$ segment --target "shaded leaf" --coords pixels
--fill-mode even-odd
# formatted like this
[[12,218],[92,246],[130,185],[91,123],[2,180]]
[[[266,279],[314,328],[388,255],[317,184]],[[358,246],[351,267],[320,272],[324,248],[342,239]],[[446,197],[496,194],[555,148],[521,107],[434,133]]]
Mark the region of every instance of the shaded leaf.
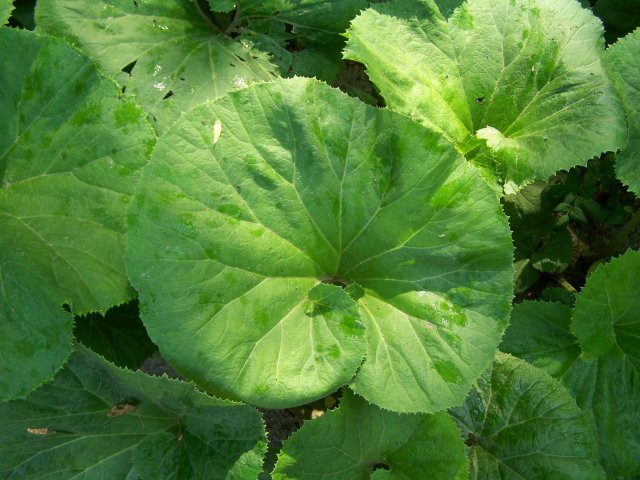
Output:
[[75,318],[75,325],[74,334],[75,338],[109,361],[121,367],[126,367],[134,370],[139,368],[144,360],[153,355],[157,348],[148,337],[146,330],[139,317],[137,301],[130,302],[110,309],[104,314],[94,313]]
[[66,367],[53,382],[32,393],[27,399],[0,403],[0,414],[3,420],[0,430],[0,474],[3,478],[28,479],[45,478],[65,480],[73,477],[92,478],[130,478],[133,470],[144,479],[220,478],[239,479],[256,478],[261,469],[261,458],[266,448],[266,440],[260,414],[251,407],[212,398],[196,390],[192,384],[166,378],[151,377],[115,367],[80,345]]
[[[5,128],[0,129],[0,284],[0,323],[2,347],[0,400],[22,395],[52,376],[70,352],[71,316],[61,311],[62,304],[68,304],[74,314],[105,309],[129,299],[133,294],[124,270],[124,231],[125,213],[141,168],[147,160],[155,138],[140,109],[132,101],[120,99],[117,86],[98,75],[88,59],[60,41],[36,36],[31,32],[2,28],[0,32],[0,82],[3,86],[0,107],[5,116]],[[27,370],[28,376],[17,373]]]
[[563,229],[552,232],[549,236],[542,247],[531,254],[531,263],[533,267],[542,272],[562,272],[568,267],[573,257],[573,244],[571,235],[567,229]]
[[510,326],[507,330],[501,348],[530,362],[562,381],[573,393],[579,406],[589,414],[597,429],[601,462],[610,478],[632,478],[640,473],[640,433],[637,427],[640,422],[640,371],[620,349],[615,347],[605,354],[591,361],[585,361],[580,358],[581,351],[577,340],[570,331],[570,308],[559,304],[540,302],[525,302],[515,306]]
[[432,0],[400,0],[373,6],[356,18],[348,32],[349,38],[344,57],[365,63],[370,78],[380,90],[388,106],[443,132],[466,152],[466,157],[482,168],[487,178],[502,184],[507,194],[536,178],[545,179],[555,171],[586,163],[589,158],[608,150],[614,151],[624,145],[625,129],[623,111],[606,75],[600,59],[603,52],[602,27],[597,19],[573,0],[468,0],[446,20]]
[[[461,401],[475,378],[492,359],[510,309],[512,282],[512,248],[507,223],[494,194],[475,170],[440,136],[400,115],[365,105],[319,82],[307,79],[294,79],[249,87],[191,111],[161,140],[148,167],[129,220],[128,270],[141,298],[143,321],[168,362],[209,390],[266,407],[296,406],[324,396],[350,381],[359,368],[352,387],[371,402],[400,411],[438,411]],[[320,287],[334,298],[323,306],[313,297]],[[223,132],[213,146],[212,125],[220,119]],[[348,305],[357,300],[357,316]],[[362,288],[342,291],[355,282]]]
[[609,42],[614,42],[618,37],[622,37],[629,33],[640,26],[640,0],[598,0],[593,10],[596,15],[601,18],[605,26],[605,36]]
[[470,445],[471,478],[492,480],[515,479],[541,480],[546,479],[605,479],[604,473],[598,462],[598,453],[594,433],[588,418],[578,407],[569,392],[557,381],[543,371],[521,360],[499,352],[494,365],[483,374],[461,407],[455,408],[450,412],[467,438],[466,444]]
[[339,408],[329,412],[317,419],[307,422],[285,442],[272,476],[274,480],[294,479],[298,480],[322,478],[329,480],[358,479],[404,479],[461,480],[467,478],[467,462],[463,444],[455,424],[446,413],[415,415],[399,414],[379,409],[345,389]]

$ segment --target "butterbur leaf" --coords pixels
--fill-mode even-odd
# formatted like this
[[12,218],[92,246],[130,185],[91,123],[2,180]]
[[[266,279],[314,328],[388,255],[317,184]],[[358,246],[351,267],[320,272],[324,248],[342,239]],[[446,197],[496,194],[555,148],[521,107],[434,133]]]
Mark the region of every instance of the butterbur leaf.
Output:
[[[155,119],[157,131],[163,132],[185,110],[208,99],[215,98],[229,90],[245,86],[251,82],[269,80],[277,71],[265,55],[245,43],[237,42],[220,32],[200,14],[194,0],[146,0],[142,1],[120,0],[98,0],[90,2],[83,0],[45,0],[37,2],[36,17],[37,28],[40,32],[63,37],[74,43],[92,57],[107,74],[117,77]],[[123,69],[130,70],[130,75],[121,74]]]
[[8,21],[10,17],[13,10],[13,0],[0,0],[0,25],[5,25]]
[[[189,478],[220,478],[239,479],[256,478],[261,469],[261,458],[266,449],[266,439],[260,414],[251,407],[212,398],[196,390],[193,385],[164,377],[153,377],[115,367],[84,347],[78,346],[68,363],[53,382],[31,393],[27,399],[0,403],[0,414],[3,420],[0,430],[0,477],[5,478],[35,479],[40,478],[62,479],[76,478],[151,478],[167,480]],[[135,471],[138,476],[127,477]]]
[[536,178],[545,179],[557,170],[585,164],[590,157],[624,146],[626,131],[623,112],[602,65],[601,56],[604,48],[601,23],[574,0],[467,0],[446,19],[432,0],[400,0],[373,6],[352,21],[345,57],[365,64],[369,76],[379,89],[388,106],[443,132],[466,152],[466,157],[482,168],[486,177],[500,185],[509,193]]
[[632,478],[640,473],[640,433],[637,427],[640,422],[640,369],[617,347],[593,360],[585,361],[580,357],[581,350],[578,341],[570,330],[570,320],[571,308],[561,304],[542,302],[524,302],[514,307],[510,326],[505,335],[501,349],[520,357],[543,369],[558,379],[571,390],[579,406],[590,415],[597,429],[600,458],[609,478]]
[[[129,216],[128,271],[140,295],[143,322],[165,357],[177,369],[211,391],[266,407],[296,406],[325,396],[351,380],[358,394],[388,409],[433,412],[461,402],[472,382],[491,361],[509,315],[512,286],[512,248],[507,221],[494,194],[475,169],[441,136],[396,113],[369,107],[315,80],[297,78],[249,87],[190,111],[159,141]],[[214,146],[212,130],[218,120],[222,132]]]
[[451,413],[466,437],[465,443],[470,446],[471,472],[470,478],[493,480],[548,479],[587,480],[604,479],[605,475],[599,463],[595,436],[587,415],[579,408],[568,390],[545,372],[519,359],[499,352],[494,363],[479,379],[462,406],[452,409]]
[[615,44],[609,47],[606,53],[607,66],[612,76],[626,112],[629,130],[627,145],[616,157],[616,176],[636,194],[640,196],[640,53],[640,27],[632,33],[621,39]]
[[103,310],[127,300],[133,295],[124,268],[124,226],[126,209],[141,167],[147,160],[155,138],[140,109],[132,101],[120,99],[116,85],[98,75],[88,59],[60,41],[36,36],[31,32],[2,28],[0,32],[0,81],[3,86],[0,107],[6,121],[0,132],[0,283],[0,323],[2,347],[0,400],[22,395],[51,377],[70,353],[71,315],[62,311],[62,304],[68,304],[73,313]]
[[572,318],[571,329],[579,340],[585,359],[593,358],[606,353],[616,344],[638,368],[640,365],[640,344],[637,340],[640,333],[640,319],[637,313],[640,309],[640,299],[637,294],[638,285],[640,285],[640,252],[629,250],[619,258],[614,258],[607,264],[601,264],[592,274],[583,288],[576,296],[576,303]]
[[463,443],[455,424],[445,412],[417,415],[393,413],[376,407],[345,389],[339,407],[312,421],[307,422],[285,442],[272,476],[274,480],[300,480],[321,478],[329,480],[357,479],[456,480],[466,479],[468,466]]

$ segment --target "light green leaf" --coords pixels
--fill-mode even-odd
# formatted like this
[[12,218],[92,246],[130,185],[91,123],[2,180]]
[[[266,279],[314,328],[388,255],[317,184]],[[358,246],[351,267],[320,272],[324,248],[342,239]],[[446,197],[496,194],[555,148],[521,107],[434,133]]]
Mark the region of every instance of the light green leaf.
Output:
[[545,179],[557,170],[585,164],[590,157],[624,146],[626,132],[623,112],[602,65],[601,56],[603,52],[602,27],[596,18],[572,0],[467,0],[447,20],[432,0],[399,0],[374,6],[356,18],[348,32],[349,38],[344,57],[365,63],[370,78],[380,90],[388,106],[443,132],[466,152],[466,157],[482,168],[486,177],[502,185],[508,194],[536,178]]
[[[277,72],[265,54],[244,43],[234,41],[199,13],[194,0],[97,0],[89,2],[82,0],[42,0],[37,2],[36,15],[37,29],[41,32],[66,38],[88,53],[108,75],[116,77],[156,120],[156,128],[161,132],[166,130],[181,113],[193,106],[255,81],[270,80]],[[128,76],[121,71],[135,62]]]
[[12,12],[14,8],[13,4],[13,0],[0,0],[0,25],[4,25],[7,24]]
[[[209,390],[265,407],[295,406],[324,396],[350,381],[367,353],[353,385],[366,399],[392,410],[433,412],[461,402],[471,384],[492,359],[509,314],[512,286],[512,248],[507,221],[494,194],[478,174],[442,137],[400,115],[365,105],[317,81],[298,78],[250,87],[188,112],[160,142],[146,171],[129,219],[128,270],[141,298],[143,319],[152,337],[171,364]],[[213,145],[213,125],[220,120],[221,134]],[[355,316],[350,302],[357,301],[358,311]],[[362,287],[341,290],[355,282]]]
[[470,446],[471,478],[478,480],[544,480],[549,479],[578,480],[605,479],[604,473],[598,461],[598,454],[594,433],[588,418],[578,407],[569,392],[557,381],[543,371],[521,360],[499,352],[494,365],[482,375],[462,406],[452,409],[452,415],[467,437],[466,443]]
[[25,395],[28,391],[51,377],[70,353],[71,317],[60,309],[66,302],[74,314],[106,309],[133,296],[124,269],[124,233],[125,213],[140,170],[156,140],[140,109],[132,101],[120,99],[117,86],[98,75],[90,61],[60,41],[36,36],[31,32],[0,28],[0,82],[3,86],[0,108],[6,120],[0,130],[0,337],[2,342],[0,368],[0,400]]
[[579,340],[585,359],[594,358],[607,352],[616,344],[628,357],[640,369],[640,343],[638,339],[640,335],[640,298],[637,294],[640,283],[640,252],[629,250],[624,254],[606,264],[601,264],[592,274],[583,288],[576,296],[576,303],[572,318],[571,329]]
[[629,134],[626,147],[616,157],[616,175],[631,191],[640,197],[640,27],[632,33],[621,39],[607,50],[606,55],[607,65],[621,99],[627,115]]
[[266,449],[266,440],[260,414],[251,407],[212,398],[196,390],[192,384],[117,368],[80,345],[66,367],[53,382],[32,393],[27,399],[0,403],[0,477],[8,479],[37,479],[42,478],[66,480],[72,478],[136,478],[132,471],[144,479],[220,478],[239,479],[256,478],[261,469],[261,457]]
[[345,389],[339,408],[328,412],[320,418],[307,422],[285,442],[272,476],[274,480],[301,480],[322,478],[328,480],[359,479],[462,480],[467,478],[467,461],[463,444],[455,424],[446,413],[415,415],[399,414],[379,409]]
[[530,362],[562,381],[573,392],[579,406],[589,414],[597,429],[601,462],[610,478],[632,478],[640,473],[640,433],[637,427],[640,422],[640,371],[621,350],[615,347],[607,353],[591,361],[585,361],[580,358],[581,351],[577,340],[569,330],[571,308],[559,304],[540,302],[524,302],[514,307],[511,324],[506,333],[501,348]]

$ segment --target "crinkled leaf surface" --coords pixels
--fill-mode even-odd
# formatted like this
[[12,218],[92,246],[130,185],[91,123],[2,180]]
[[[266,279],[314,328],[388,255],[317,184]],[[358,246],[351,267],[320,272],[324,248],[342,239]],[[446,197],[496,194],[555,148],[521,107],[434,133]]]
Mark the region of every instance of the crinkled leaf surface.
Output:
[[[143,106],[157,120],[156,129],[163,131],[184,111],[192,106],[217,97],[229,90],[244,86],[256,80],[270,80],[276,72],[266,55],[217,31],[198,11],[194,0],[97,0],[89,2],[82,0],[42,0],[37,3],[36,18],[39,31],[66,38],[87,52],[109,76],[118,76],[127,89],[127,93],[133,93]],[[121,76],[121,70],[136,61],[129,76]]]
[[[619,179],[636,195],[640,195],[640,27],[632,33],[621,39],[607,50],[606,55],[607,65],[613,78],[627,115],[629,134],[626,147],[616,156],[616,173]],[[640,10],[640,3],[637,8]]]
[[468,0],[446,20],[432,0],[400,0],[392,3],[376,5],[356,18],[348,32],[349,38],[344,57],[365,63],[370,78],[377,85],[389,106],[445,133],[466,152],[466,157],[481,167],[486,176],[504,184],[507,192],[535,178],[545,179],[557,170],[585,163],[592,156],[624,146],[625,128],[623,112],[602,65],[601,56],[604,47],[601,25],[595,17],[572,0]]
[[545,372],[520,359],[498,352],[494,365],[481,376],[461,407],[453,408],[451,413],[467,437],[466,443],[470,446],[471,478],[492,480],[521,479],[533,480],[554,479],[578,480],[605,479],[604,473],[598,461],[598,453],[594,432],[587,416],[578,406],[568,390]]
[[[247,88],[188,112],[158,144],[130,212],[127,262],[132,281],[140,293],[143,318],[152,338],[172,365],[207,388],[261,406],[297,405],[321,397],[349,381],[367,354],[352,387],[375,404],[401,411],[437,411],[462,401],[472,382],[492,359],[510,311],[512,276],[512,249],[507,222],[493,193],[478,173],[442,136],[390,111],[369,107],[315,80],[297,78]],[[221,133],[214,144],[214,125],[221,125]],[[363,288],[340,289],[355,282]]]
[[589,278],[585,286],[576,296],[576,303],[572,318],[572,329],[579,341],[585,358],[593,358],[606,353],[616,344],[639,369],[640,367],[640,314],[640,298],[637,293],[640,282],[640,252],[629,250],[624,254],[606,264],[601,264]]
[[52,382],[31,393],[27,399],[0,403],[0,414],[3,420],[0,429],[0,477],[9,479],[127,478],[134,470],[141,479],[223,478],[243,480],[256,477],[261,470],[261,458],[267,446],[260,414],[251,407],[212,398],[196,390],[193,385],[164,377],[153,377],[115,367],[84,347],[79,346],[67,365]]
[[89,60],[60,41],[38,37],[31,32],[2,28],[0,33],[0,82],[3,86],[0,105],[5,121],[0,132],[0,262],[0,400],[26,394],[32,388],[51,377],[70,353],[71,317],[60,310],[63,303],[68,303],[74,313],[105,309],[128,299],[132,294],[124,269],[124,230],[125,214],[140,168],[146,161],[155,140],[142,112],[132,101],[119,99],[116,85],[100,77]]
[[323,478],[329,480],[403,479],[410,480],[461,480],[467,478],[468,468],[464,445],[455,424],[445,412],[418,415],[400,414],[379,409],[345,389],[339,408],[328,412],[320,418],[307,422],[285,442],[272,476],[274,480],[299,480]]
[[615,347],[607,353],[593,360],[585,361],[579,357],[581,352],[577,339],[569,330],[571,307],[555,303],[539,302],[524,302],[514,307],[510,326],[506,332],[501,349],[525,359],[562,381],[572,392],[581,408],[588,412],[597,428],[601,462],[610,478],[632,478],[640,473],[640,433],[637,427],[640,423],[640,371],[620,349]]

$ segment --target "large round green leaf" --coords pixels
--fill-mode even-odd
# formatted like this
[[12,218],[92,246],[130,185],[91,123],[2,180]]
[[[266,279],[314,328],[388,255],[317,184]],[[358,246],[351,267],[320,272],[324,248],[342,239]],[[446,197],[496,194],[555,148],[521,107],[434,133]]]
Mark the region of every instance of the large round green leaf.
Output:
[[637,294],[640,283],[640,252],[629,250],[625,254],[613,259],[609,263],[600,265],[591,276],[584,287],[576,296],[576,305],[572,317],[572,329],[579,341],[585,358],[593,358],[606,353],[616,344],[639,369],[640,367],[640,314],[640,298]]
[[117,86],[98,75],[91,61],[61,41],[36,36],[31,32],[2,28],[0,34],[0,81],[3,85],[0,106],[5,121],[0,132],[0,316],[0,400],[26,394],[32,388],[52,376],[70,352],[71,316],[61,311],[62,304],[67,303],[73,313],[102,310],[125,301],[133,295],[125,273],[124,246],[125,213],[141,168],[156,140],[141,110],[131,101],[120,99]]
[[141,298],[143,318],[152,338],[174,366],[209,389],[262,406],[297,405],[327,394],[352,379],[366,352],[366,358],[355,379],[354,389],[373,402],[400,411],[436,411],[460,402],[473,381],[490,362],[509,315],[512,279],[512,249],[507,221],[493,192],[443,137],[393,112],[369,107],[315,80],[294,79],[251,87],[190,111],[161,139],[143,178],[129,221],[128,270]]
[[[42,0],[37,2],[36,19],[38,31],[66,38],[78,46],[97,62],[106,74],[117,77],[126,85],[127,93],[132,93],[156,120],[156,128],[160,131],[166,130],[182,112],[209,99],[216,98],[231,89],[245,86],[253,81],[272,79],[277,70],[269,61],[266,54],[258,51],[246,43],[237,42],[225,35],[199,12],[198,2],[191,0],[93,0]],[[122,69],[130,70],[130,75],[122,75]]]
[[595,359],[587,361],[580,358],[581,351],[578,341],[570,330],[570,320],[571,308],[561,304],[542,302],[524,302],[514,307],[510,326],[506,332],[501,349],[520,357],[543,369],[558,379],[571,390],[579,406],[591,416],[597,429],[601,462],[610,478],[632,478],[640,473],[640,433],[637,427],[640,422],[640,371],[617,346]]
[[400,0],[374,6],[355,19],[351,27],[345,57],[365,64],[370,78],[377,85],[389,106],[445,133],[465,151],[467,158],[482,167],[486,176],[494,179],[510,192],[535,178],[545,179],[557,170],[586,163],[592,156],[624,146],[625,136],[624,114],[602,65],[601,58],[604,48],[601,25],[595,17],[573,0],[467,0],[446,19],[432,0]]
[[470,446],[471,478],[478,480],[545,480],[549,479],[578,480],[602,480],[606,477],[598,461],[598,453],[594,432],[588,418],[565,388],[545,372],[519,359],[499,352],[493,366],[483,374],[461,407],[454,408],[451,413],[467,438],[465,443]]
[[32,480],[39,479],[66,480],[75,478],[96,479],[150,479],[177,480],[198,478],[255,479],[262,469],[262,457],[267,447],[261,415],[252,407],[212,398],[196,390],[192,384],[166,378],[151,377],[141,373],[117,368],[86,348],[80,346],[54,381],[33,392],[24,400],[16,400],[0,404],[0,414],[4,420],[0,426],[0,478]]
[[467,478],[468,468],[464,445],[455,424],[446,413],[415,415],[399,414],[383,410],[372,405],[345,389],[339,408],[329,412],[315,420],[306,423],[285,442],[272,476],[274,480],[302,480],[322,478],[328,480],[365,480],[369,479],[408,480],[462,480]]
[[640,195],[640,48],[640,27],[633,32],[621,39],[607,50],[606,55],[607,65],[612,76],[626,112],[629,130],[627,145],[616,157],[616,173],[619,179],[636,195]]

